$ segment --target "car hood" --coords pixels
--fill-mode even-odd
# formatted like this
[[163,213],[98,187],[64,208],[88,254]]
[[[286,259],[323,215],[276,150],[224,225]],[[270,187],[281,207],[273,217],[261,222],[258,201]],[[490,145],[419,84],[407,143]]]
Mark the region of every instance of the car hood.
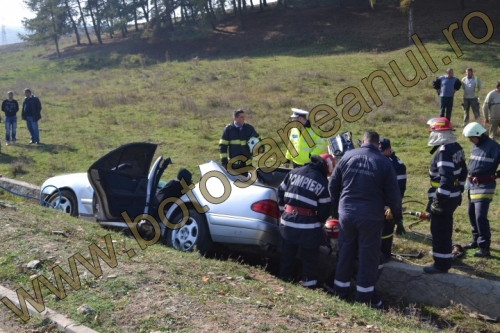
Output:
[[82,173],[76,173],[64,174],[52,177],[48,179],[42,184],[41,188],[43,194],[50,194],[56,191],[56,188],[68,187],[72,188],[79,187],[85,187],[90,186],[86,171]]

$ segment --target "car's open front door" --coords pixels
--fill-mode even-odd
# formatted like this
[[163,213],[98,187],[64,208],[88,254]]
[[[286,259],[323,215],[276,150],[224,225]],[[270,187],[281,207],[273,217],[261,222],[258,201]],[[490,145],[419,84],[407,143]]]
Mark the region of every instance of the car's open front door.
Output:
[[133,221],[137,215],[142,214],[145,208],[148,189],[148,175],[150,168],[157,146],[156,144],[144,143],[131,143],[122,146],[112,151],[101,158],[90,167],[87,173],[95,194],[99,208],[98,216],[97,217],[98,221],[123,221],[122,213],[126,212]]

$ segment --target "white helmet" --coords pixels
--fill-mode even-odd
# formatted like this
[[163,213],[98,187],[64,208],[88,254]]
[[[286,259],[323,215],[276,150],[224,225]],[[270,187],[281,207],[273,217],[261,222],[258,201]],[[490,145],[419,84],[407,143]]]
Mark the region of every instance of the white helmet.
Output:
[[255,137],[251,137],[248,141],[247,143],[249,147],[251,153],[252,151],[253,153],[253,149],[258,142],[260,141],[259,139]]
[[478,137],[480,136],[487,131],[485,128],[478,123],[476,122],[472,122],[465,126],[465,128],[463,130],[463,136],[468,137]]

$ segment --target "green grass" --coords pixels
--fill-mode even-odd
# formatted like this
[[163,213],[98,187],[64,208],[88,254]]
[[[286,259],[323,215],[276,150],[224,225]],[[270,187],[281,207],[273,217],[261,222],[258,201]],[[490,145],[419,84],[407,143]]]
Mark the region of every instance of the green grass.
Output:
[[[350,46],[348,37],[319,45],[297,46],[295,37],[284,38],[273,50],[268,44],[245,54],[233,54],[220,58],[158,57],[146,52],[128,54],[118,50],[101,52],[99,48],[54,60],[48,56],[52,51],[50,47],[24,48],[18,51],[0,53],[0,91],[15,90],[15,98],[22,102],[22,89],[29,86],[42,101],[41,140],[43,144],[35,147],[28,145],[29,137],[24,122],[18,121],[18,146],[2,146],[0,174],[40,185],[48,177],[62,173],[83,172],[99,157],[122,144],[135,141],[158,143],[158,154],[171,157],[174,163],[165,173],[164,179],[174,177],[179,167],[186,167],[197,175],[197,165],[211,159],[218,160],[218,142],[223,127],[230,122],[232,110],[241,107],[246,111],[247,119],[262,136],[280,141],[277,131],[287,124],[291,107],[310,109],[319,104],[328,104],[341,114],[344,107],[353,97],[349,95],[337,102],[337,95],[346,88],[357,87],[372,109],[355,122],[342,121],[341,131],[351,131],[358,139],[366,129],[373,129],[391,140],[393,148],[408,168],[407,198],[425,203],[428,184],[429,153],[427,120],[438,114],[438,99],[430,85],[433,78],[443,73],[446,67],[439,59],[449,55],[457,77],[461,78],[463,69],[472,66],[483,81],[482,100],[498,79],[500,43],[493,39],[482,45],[470,44],[459,32],[457,38],[464,55],[457,59],[437,28],[433,37],[425,35],[424,44],[439,68],[435,74],[431,72],[415,47],[389,48],[388,52],[373,51],[369,39],[353,41]],[[85,278],[84,288],[59,301],[49,299],[49,305],[100,331],[112,332],[115,324],[125,318],[113,316],[118,311],[136,311],[138,315],[131,319],[130,331],[192,331],[201,324],[189,316],[193,304],[199,304],[204,319],[221,326],[228,325],[236,331],[287,331],[287,322],[269,319],[266,307],[272,302],[282,318],[288,318],[297,330],[361,330],[364,324],[374,324],[384,332],[427,330],[411,322],[419,322],[431,312],[443,319],[451,312],[454,321],[470,330],[492,329],[488,325],[465,318],[459,309],[451,308],[444,310],[415,306],[420,315],[407,319],[395,314],[384,315],[362,308],[338,302],[319,293],[313,293],[278,282],[272,283],[291,291],[284,294],[247,277],[255,273],[255,269],[231,263],[201,259],[195,255],[178,253],[157,245],[131,259],[121,253],[119,260],[123,274],[114,279]],[[3,193],[0,198],[20,206],[20,212],[2,215],[2,226],[9,225],[0,235],[0,282],[13,288],[30,286],[32,272],[24,272],[20,267],[33,259],[45,258],[41,272],[46,273],[49,266],[87,248],[93,242],[101,242],[105,231],[80,221],[26,203],[21,199]],[[493,204],[489,213],[492,230],[492,260],[478,259],[468,255],[454,264],[456,270],[496,278],[500,272],[498,239],[500,208]],[[394,60],[409,79],[415,73],[404,53],[409,50],[413,51],[427,77],[412,88],[401,87],[388,64]],[[415,264],[431,263],[430,242],[408,233],[395,239],[394,252],[414,252],[421,250],[427,255]],[[377,70],[386,70],[400,93],[395,98],[379,78],[374,81],[374,88],[383,103],[378,107],[373,104],[361,80]],[[464,245],[471,240],[465,202],[455,213],[454,241]],[[140,299],[145,304],[148,298],[147,288],[162,295],[164,301],[148,304],[162,315],[133,308],[134,291],[141,292]],[[223,313],[236,305],[263,320],[241,319],[242,327],[234,327],[234,322]],[[97,310],[97,319],[76,315],[76,308],[85,302]],[[452,124],[461,125],[460,91],[455,99]],[[130,239],[113,234],[124,249],[135,246]],[[457,129],[458,139],[468,156],[470,144]],[[429,234],[429,223],[424,221],[413,229]],[[51,234],[51,230],[63,230],[72,236],[67,239]],[[406,205],[407,210],[424,210],[423,206],[413,203]],[[175,306],[168,303],[172,296],[182,298]],[[237,282],[222,279],[223,272],[235,278]],[[308,317],[306,308],[313,309],[314,314]],[[208,272],[219,278],[215,283]],[[210,283],[200,282],[208,275]],[[358,106],[353,106],[351,114],[356,113]],[[415,221],[408,217],[405,224]],[[500,199],[496,193],[494,203]]]

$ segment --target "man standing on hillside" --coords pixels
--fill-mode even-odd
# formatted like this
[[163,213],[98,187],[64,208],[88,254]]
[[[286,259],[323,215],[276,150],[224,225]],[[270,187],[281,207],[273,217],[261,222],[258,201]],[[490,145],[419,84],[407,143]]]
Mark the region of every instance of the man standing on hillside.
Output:
[[469,110],[471,107],[474,114],[476,120],[480,118],[479,101],[478,94],[482,86],[482,83],[479,77],[475,76],[472,68],[466,68],[466,76],[462,80],[462,85],[464,93],[463,99],[464,121],[463,126],[465,127],[469,122]]
[[433,81],[433,86],[437,91],[440,98],[440,117],[445,117],[449,120],[451,120],[452,111],[454,94],[461,88],[462,82],[458,78],[454,77],[454,73],[453,69],[449,68],[446,71],[446,75],[441,76]]
[[25,97],[22,108],[22,119],[26,120],[27,126],[30,133],[30,144],[40,144],[38,122],[41,118],[41,113],[42,107],[39,98],[32,94],[30,89],[26,88],[24,91]]
[[496,89],[488,93],[485,99],[483,106],[483,112],[485,120],[485,126],[488,127],[489,125],[489,134],[490,138],[496,140],[496,135],[498,128],[500,125],[500,81],[498,81],[496,85]]
[[370,304],[375,308],[382,308],[382,302],[375,291],[375,285],[378,277],[382,229],[385,223],[385,206],[389,207],[396,222],[402,218],[401,196],[395,172],[389,160],[379,152],[379,133],[369,131],[364,134],[361,147],[346,152],[335,169],[329,183],[329,190],[332,201],[332,212],[338,212],[340,226],[338,242],[339,246],[337,265],[333,284],[335,295],[342,299],[346,299],[349,293],[355,261],[359,257],[355,301]]
[[1,110],[5,113],[5,120],[4,118],[6,134],[5,136],[6,138],[6,145],[9,145],[10,143],[15,144],[16,142],[17,113],[19,110],[19,106],[17,101],[13,97],[14,93],[10,90],[7,94],[7,99],[2,102]]
[[[289,145],[292,145],[296,152],[296,154],[292,154],[289,147],[287,151],[285,157],[286,158],[285,167],[289,167],[291,161],[294,167],[302,166],[306,163],[308,163],[312,155],[321,155],[325,150],[326,145],[325,140],[316,133],[307,117],[310,112],[300,109],[292,108],[292,115],[290,116],[291,120],[299,122],[303,127],[303,129],[295,127],[291,129],[289,137]],[[312,140],[312,146],[309,145],[307,139]],[[308,139],[303,135],[309,135]]]
[[[219,148],[221,163],[224,168],[230,171],[252,166],[252,152],[249,146],[248,141],[252,138],[259,139],[259,136],[252,125],[245,123],[245,112],[241,109],[233,111],[233,122],[225,127],[222,133],[219,143]],[[246,170],[242,173],[240,172],[237,174],[246,174]],[[263,145],[258,149],[264,149]]]
[[469,139],[473,144],[468,165],[468,214],[472,232],[472,241],[468,244],[464,246],[464,249],[473,249],[480,248],[474,254],[475,257],[486,257],[490,256],[490,247],[491,239],[490,224],[487,216],[489,210],[489,206],[493,198],[496,186],[497,170],[500,160],[500,145],[485,134],[488,131],[478,123],[474,122],[467,125],[463,131],[463,135]]

